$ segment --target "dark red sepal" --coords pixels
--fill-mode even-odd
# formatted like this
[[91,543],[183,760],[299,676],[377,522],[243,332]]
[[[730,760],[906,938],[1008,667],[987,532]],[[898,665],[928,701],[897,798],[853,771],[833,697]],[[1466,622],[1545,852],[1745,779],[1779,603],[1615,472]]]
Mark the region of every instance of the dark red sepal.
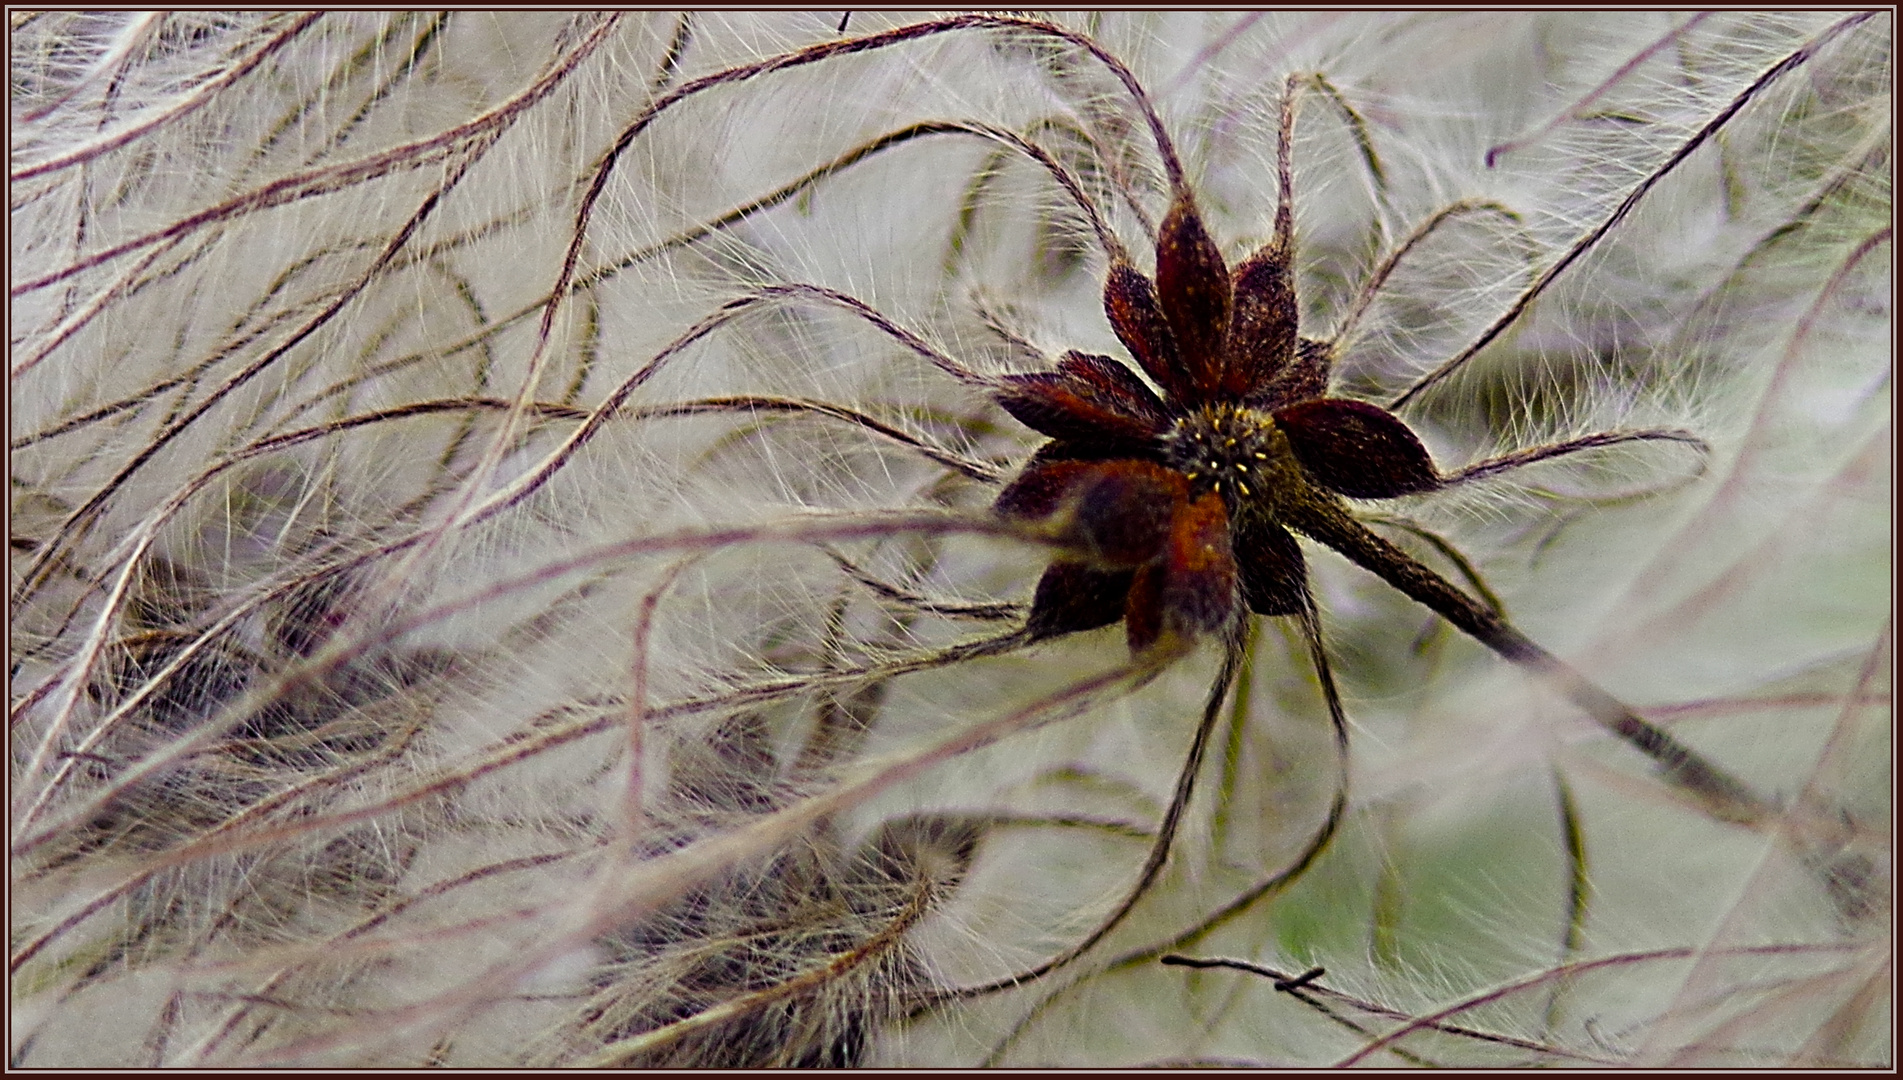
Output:
[[1110,357],[1073,351],[1065,353],[1058,365],[1058,370],[1071,378],[1075,384],[1089,386],[1092,398],[1115,408],[1125,415],[1146,421],[1159,433],[1167,428],[1169,422],[1166,407],[1151,389],[1126,366]]
[[1235,616],[1239,575],[1231,546],[1228,514],[1220,495],[1212,491],[1195,500],[1182,502],[1175,512],[1161,559],[1139,569],[1131,587],[1126,627],[1132,651],[1140,652],[1169,637],[1196,637],[1221,628]]
[[1234,275],[1234,297],[1226,364],[1221,381],[1224,394],[1243,399],[1264,390],[1273,378],[1296,358],[1298,310],[1285,247],[1270,243],[1237,266]]
[[1229,331],[1232,300],[1230,276],[1219,249],[1209,236],[1192,201],[1186,195],[1174,203],[1159,228],[1157,247],[1157,296],[1176,343],[1183,380],[1192,391],[1183,401],[1196,406],[1210,401],[1221,386],[1225,346]]
[[1120,262],[1112,265],[1107,277],[1103,297],[1105,313],[1115,333],[1141,367],[1172,400],[1183,401],[1191,389],[1180,368],[1177,347],[1151,281],[1133,266]]
[[1006,375],[995,393],[997,402],[1012,416],[1034,430],[1054,438],[1080,442],[1141,446],[1155,440],[1157,422],[1150,417],[1131,414],[1130,410],[1143,405],[1064,371]]
[[1063,533],[1096,563],[1108,568],[1131,567],[1153,559],[1171,533],[1175,511],[1187,495],[1187,483],[1180,474],[1148,461],[1095,463],[1096,474],[1074,485],[1069,520],[1063,524]]
[[1170,535],[1175,509],[1186,497],[1187,483],[1180,474],[1146,460],[1060,461],[1031,465],[1000,496],[994,508],[1006,516],[1049,521],[1057,539],[1074,548],[1079,558],[1100,569],[1130,568],[1155,558]]
[[1334,348],[1330,343],[1311,339],[1299,339],[1294,357],[1270,378],[1267,384],[1246,399],[1246,403],[1252,407],[1271,412],[1295,404],[1321,398],[1326,394],[1334,357]]
[[1127,570],[1101,571],[1070,560],[1060,559],[1052,562],[1039,581],[1025,628],[1033,641],[1110,625],[1124,618],[1134,572]]
[[1129,445],[1092,441],[1052,440],[1042,444],[1027,462],[1026,469],[1036,465],[1059,461],[1094,461],[1136,459],[1150,460],[1152,455],[1144,453],[1133,453]]
[[1213,491],[1180,507],[1174,516],[1164,559],[1169,573],[1165,601],[1186,631],[1205,632],[1221,628],[1234,613],[1237,584],[1237,568],[1232,550],[1229,517],[1221,496]]
[[1006,517],[1027,520],[1041,520],[1055,512],[1072,485],[1091,462],[1071,459],[1039,460],[1035,458],[1000,493],[993,505],[995,512]]
[[1385,498],[1433,490],[1442,483],[1429,454],[1414,433],[1397,417],[1374,404],[1346,399],[1318,398],[1274,411],[1273,418],[1286,436],[1297,460],[1320,486],[1352,498]]
[[1251,515],[1237,525],[1234,543],[1244,601],[1253,613],[1268,616],[1298,615],[1307,608],[1305,560],[1297,542],[1283,527],[1263,517]]
[[1132,653],[1140,653],[1151,647],[1162,635],[1163,619],[1163,607],[1162,594],[1165,570],[1160,564],[1151,564],[1140,568],[1135,572],[1128,596],[1125,615],[1127,640]]

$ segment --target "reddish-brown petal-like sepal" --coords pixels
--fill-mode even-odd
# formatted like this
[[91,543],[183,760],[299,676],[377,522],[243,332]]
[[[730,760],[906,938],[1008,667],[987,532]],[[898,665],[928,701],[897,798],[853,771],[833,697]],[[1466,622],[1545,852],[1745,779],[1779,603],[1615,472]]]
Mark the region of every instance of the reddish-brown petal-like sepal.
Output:
[[1245,398],[1261,391],[1296,357],[1298,305],[1290,274],[1288,251],[1274,242],[1259,249],[1236,268],[1234,275],[1234,298],[1226,365],[1222,378],[1222,389],[1227,396]]
[[1056,461],[1032,465],[1001,493],[994,508],[1004,516],[1049,521],[1055,538],[1074,548],[1078,557],[1101,569],[1127,569],[1156,558],[1170,532],[1174,509],[1185,499],[1188,484],[1180,474],[1146,460]]
[[1106,568],[1132,567],[1153,559],[1171,534],[1173,517],[1187,495],[1187,483],[1180,474],[1147,461],[1095,462],[1096,474],[1074,485],[1069,520],[1062,525],[1063,534],[1090,556],[1092,561]]
[[1029,521],[1043,520],[1056,512],[1073,485],[1093,462],[1068,459],[1045,460],[1035,459],[1002,490],[994,503],[994,511],[1005,517]]
[[1026,626],[1032,641],[1111,625],[1124,617],[1134,573],[1128,570],[1100,571],[1070,560],[1059,559],[1052,563],[1039,581]]
[[1127,366],[1109,357],[1072,350],[1059,361],[1058,370],[1071,377],[1074,382],[1089,387],[1091,396],[1126,415],[1147,421],[1158,433],[1167,428],[1169,422],[1164,404]]
[[1115,333],[1141,367],[1172,400],[1183,401],[1190,388],[1181,372],[1176,345],[1150,279],[1129,264],[1118,262],[1111,265],[1103,295],[1105,313]]
[[1180,619],[1185,630],[1200,632],[1214,630],[1225,624],[1235,611],[1237,569],[1232,548],[1229,516],[1221,496],[1213,491],[1180,507],[1173,518],[1165,558],[1169,576],[1165,596],[1169,612]]
[[1129,647],[1133,653],[1140,653],[1151,647],[1162,635],[1163,623],[1163,602],[1162,598],[1165,570],[1160,564],[1152,564],[1140,568],[1135,572],[1126,605],[1126,633]]
[[1218,390],[1221,380],[1224,350],[1229,331],[1232,297],[1230,277],[1221,253],[1207,232],[1192,201],[1186,195],[1174,203],[1159,228],[1157,248],[1157,297],[1175,339],[1184,379],[1194,396],[1184,399],[1188,404],[1206,404]]
[[1334,347],[1328,342],[1311,339],[1299,339],[1294,357],[1272,376],[1267,383],[1245,398],[1245,404],[1260,411],[1274,412],[1289,406],[1325,396],[1334,358]]
[[1026,467],[1057,461],[1096,461],[1129,459],[1134,457],[1148,459],[1148,455],[1133,455],[1127,445],[1115,444],[1099,441],[1052,440],[1041,445],[1028,461]]
[[1220,496],[1213,491],[1198,499],[1180,504],[1173,518],[1161,560],[1139,569],[1132,586],[1127,613],[1130,648],[1140,653],[1165,637],[1191,638],[1220,629],[1235,616],[1239,574],[1232,550],[1228,514]]
[[1161,422],[1150,416],[1141,415],[1145,403],[1107,392],[1097,384],[1061,371],[1006,375],[995,392],[996,400],[1009,414],[1032,429],[1054,438],[1083,443],[1102,443],[1139,448],[1153,443]]
[[1297,615],[1306,609],[1305,561],[1297,542],[1283,527],[1264,517],[1250,516],[1237,525],[1234,544],[1244,600],[1253,613],[1268,616]]
[[1278,427],[1284,432],[1298,461],[1320,486],[1353,498],[1385,498],[1433,490],[1442,482],[1425,447],[1403,422],[1384,409],[1369,403],[1345,399],[1319,398],[1284,408],[1272,413]]

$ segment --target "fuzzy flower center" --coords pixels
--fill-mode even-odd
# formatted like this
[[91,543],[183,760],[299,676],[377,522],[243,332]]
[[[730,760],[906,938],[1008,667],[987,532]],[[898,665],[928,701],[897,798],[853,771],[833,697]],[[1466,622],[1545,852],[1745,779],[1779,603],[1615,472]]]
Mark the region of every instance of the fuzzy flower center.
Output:
[[1285,442],[1269,414],[1238,405],[1220,404],[1203,407],[1178,420],[1164,439],[1165,463],[1187,476],[1194,496],[1217,490],[1232,509],[1239,501],[1253,499],[1267,488]]

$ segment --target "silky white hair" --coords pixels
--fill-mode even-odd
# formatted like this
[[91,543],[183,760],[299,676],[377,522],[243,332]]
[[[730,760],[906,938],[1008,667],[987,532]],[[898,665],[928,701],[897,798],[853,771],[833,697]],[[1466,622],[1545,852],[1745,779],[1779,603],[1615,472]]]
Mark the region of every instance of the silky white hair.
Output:
[[[1011,1065],[1877,1066],[1889,1062],[1890,18],[1886,13],[1100,13],[1044,23],[863,13],[12,13],[13,1060],[21,1067]],[[1292,190],[1303,335],[1339,339],[1334,393],[1399,406],[1443,469],[1605,430],[1673,429],[1685,440],[1611,445],[1368,510],[1383,530],[1464,589],[1488,588],[1520,629],[1785,808],[1755,830],[1717,821],[1537,681],[1329,552],[1306,549],[1353,741],[1340,758],[1305,644],[1285,620],[1260,620],[1230,696],[1213,646],[1158,669],[1105,630],[1027,646],[1016,632],[1048,551],[985,511],[1039,441],[988,400],[984,378],[1049,367],[1066,349],[1124,355],[1101,311],[1106,229],[1144,266],[1169,193],[1144,111],[1113,63],[1144,89],[1232,263],[1270,235],[1281,88],[1298,75]],[[1143,877],[1201,716],[1215,732],[1164,865]],[[1248,961],[1277,975],[1163,965],[1164,954]]]

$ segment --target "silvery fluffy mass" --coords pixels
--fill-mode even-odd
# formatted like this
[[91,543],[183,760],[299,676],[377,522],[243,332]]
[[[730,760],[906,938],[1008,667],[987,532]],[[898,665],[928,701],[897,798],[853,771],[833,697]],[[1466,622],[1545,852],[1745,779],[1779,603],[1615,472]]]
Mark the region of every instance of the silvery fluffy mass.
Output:
[[[1890,1064],[1891,17],[1888,13],[1111,13],[1072,17],[838,13],[11,13],[11,1059],[19,1066],[1877,1066]],[[1331,394],[1392,407],[1444,472],[1605,431],[1684,431],[1686,440],[1614,442],[1399,499],[1354,504],[1364,522],[1752,793],[1763,813],[1726,816],[1535,672],[1503,659],[1328,548],[1303,542],[1319,639],[1285,616],[1144,660],[1110,628],[1025,640],[1034,589],[1063,537],[990,509],[1042,442],[992,392],[1077,350],[1140,370],[1102,302],[1116,249],[1149,274],[1174,185],[1166,144],[1231,266],[1274,234],[1280,101],[1298,87],[1288,152],[1301,332],[1335,348]]]

